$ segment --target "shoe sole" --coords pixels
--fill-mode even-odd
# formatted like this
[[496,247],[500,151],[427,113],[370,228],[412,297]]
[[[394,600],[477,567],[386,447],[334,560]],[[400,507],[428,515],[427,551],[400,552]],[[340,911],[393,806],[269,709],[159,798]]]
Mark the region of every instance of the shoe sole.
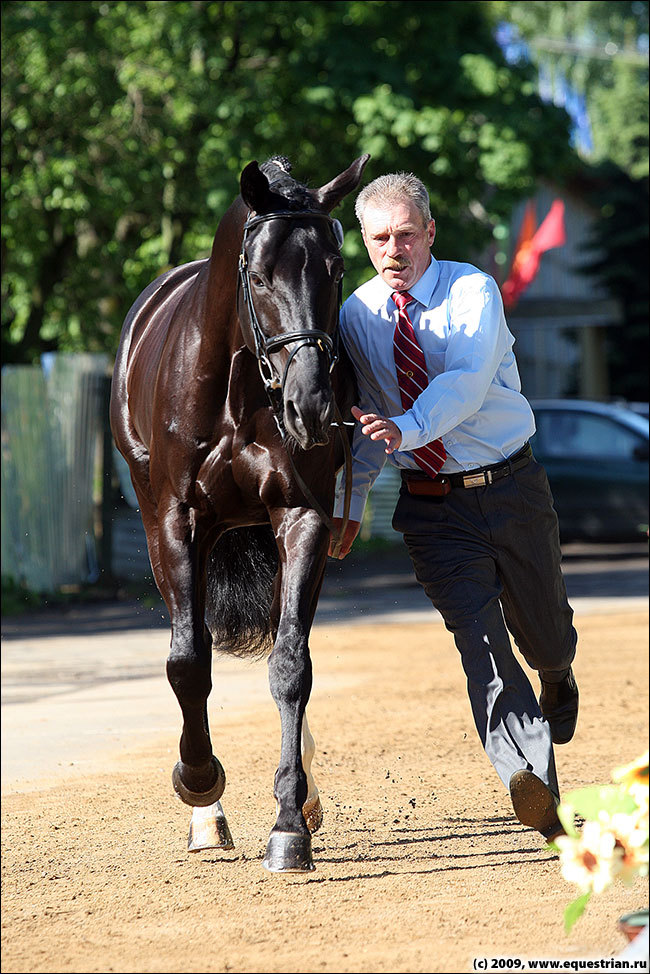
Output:
[[514,773],[510,780],[509,787],[512,804],[516,816],[520,823],[536,830],[549,840],[564,832],[557,815],[557,801],[546,784],[532,772],[523,769]]

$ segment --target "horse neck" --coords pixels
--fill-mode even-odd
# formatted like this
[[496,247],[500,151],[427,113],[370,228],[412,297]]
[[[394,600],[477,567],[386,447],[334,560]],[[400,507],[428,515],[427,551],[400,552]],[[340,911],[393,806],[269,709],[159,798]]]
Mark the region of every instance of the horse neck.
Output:
[[237,313],[238,264],[243,228],[248,209],[239,197],[228,209],[220,222],[214,239],[209,263],[205,301],[205,313],[209,326],[205,331],[202,356],[213,354],[223,361],[225,351],[229,351],[231,357],[244,343]]

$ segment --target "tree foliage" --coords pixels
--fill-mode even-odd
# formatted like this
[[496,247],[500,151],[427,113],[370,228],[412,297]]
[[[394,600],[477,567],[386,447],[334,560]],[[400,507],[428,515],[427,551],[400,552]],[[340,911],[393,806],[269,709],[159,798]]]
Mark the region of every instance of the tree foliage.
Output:
[[613,162],[633,179],[648,177],[648,0],[583,0],[579,4],[569,0],[555,0],[551,3],[540,0],[495,0],[491,5],[496,19],[502,18],[514,24],[527,44],[533,61],[559,84],[563,78],[578,92],[585,96],[593,140],[593,148],[589,157],[590,164]]
[[548,3],[537,0],[496,0],[491,5],[496,19],[505,18],[517,27],[535,64],[557,78],[563,77],[585,97],[594,147],[589,156],[590,182],[597,187],[588,199],[596,216],[585,269],[607,287],[623,308],[623,324],[608,329],[608,357],[612,393],[626,398],[648,400],[648,172],[649,168],[648,127],[648,0],[585,0],[579,3],[563,0]]
[[620,303],[623,313],[623,324],[608,328],[607,351],[611,390],[614,395],[633,401],[648,401],[648,359],[650,354],[648,320],[649,297],[648,262],[650,258],[648,211],[649,203],[648,180],[634,180],[610,163],[599,168],[597,186],[589,198],[599,216],[594,226],[587,253],[586,269],[608,288]]
[[[169,266],[207,255],[219,218],[238,191],[238,175],[247,162],[280,153],[292,159],[295,176],[319,186],[365,150],[372,154],[368,178],[394,168],[415,171],[428,185],[439,226],[437,253],[452,258],[475,256],[507,219],[515,200],[531,193],[538,179],[571,165],[566,114],[538,98],[530,65],[509,66],[495,43],[485,4],[477,2],[398,2],[391,0],[320,2],[181,0],[16,0],[2,4],[3,154],[3,351],[5,360],[31,361],[47,348],[114,351],[124,315],[142,287]],[[352,201],[345,201],[341,216],[346,227],[347,289],[356,285],[368,270],[359,235],[353,228]]]

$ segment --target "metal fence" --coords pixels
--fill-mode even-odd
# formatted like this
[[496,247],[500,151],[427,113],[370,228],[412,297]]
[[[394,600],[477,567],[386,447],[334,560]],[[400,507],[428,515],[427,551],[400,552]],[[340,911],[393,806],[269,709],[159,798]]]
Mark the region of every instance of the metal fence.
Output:
[[102,486],[98,450],[105,419],[108,356],[55,354],[44,358],[42,366],[6,366],[2,371],[2,475],[1,536],[2,574],[38,592],[51,592],[65,585],[94,580],[98,574],[94,524],[96,502]]
[[[107,423],[107,399],[110,382],[108,356],[67,354],[44,356],[43,367],[6,366],[2,371],[2,477],[1,536],[2,574],[36,592],[54,592],[62,587],[97,580],[101,566],[106,575],[135,581],[151,578],[144,533],[127,466],[111,444]],[[398,472],[387,463],[370,493],[360,537],[398,539],[390,523],[400,483]],[[111,471],[116,479],[115,489],[129,505],[115,506],[115,493],[110,484]],[[102,518],[97,516],[103,502]]]
[[380,538],[394,542],[399,541],[400,537],[392,527],[392,519],[401,483],[400,472],[390,463],[386,463],[374,484],[370,492],[363,518],[360,536],[364,541],[373,538]]

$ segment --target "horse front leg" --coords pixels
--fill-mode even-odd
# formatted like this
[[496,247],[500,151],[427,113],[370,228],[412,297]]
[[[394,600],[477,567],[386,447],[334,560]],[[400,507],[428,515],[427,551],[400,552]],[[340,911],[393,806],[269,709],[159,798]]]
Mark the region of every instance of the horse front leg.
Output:
[[303,761],[302,746],[304,716],[312,685],[312,670],[308,642],[309,633],[324,572],[329,534],[313,511],[284,511],[272,521],[277,538],[281,568],[280,613],[275,644],[268,663],[270,688],[281,717],[281,747],[279,764],[275,775],[274,790],[277,806],[277,817],[268,842],[263,865],[271,872],[300,872],[312,870],[311,834],[303,812],[308,796],[308,782]]
[[221,798],[225,787],[225,773],[220,763],[213,754],[208,725],[207,700],[212,687],[211,676],[211,640],[204,623],[205,597],[205,554],[199,544],[197,526],[191,524],[190,509],[173,497],[164,506],[159,505],[158,557],[164,584],[163,593],[171,618],[171,642],[167,665],[167,677],[182,709],[183,727],[180,742],[180,760],[173,769],[172,782],[177,795],[187,804],[193,807],[211,806]]

